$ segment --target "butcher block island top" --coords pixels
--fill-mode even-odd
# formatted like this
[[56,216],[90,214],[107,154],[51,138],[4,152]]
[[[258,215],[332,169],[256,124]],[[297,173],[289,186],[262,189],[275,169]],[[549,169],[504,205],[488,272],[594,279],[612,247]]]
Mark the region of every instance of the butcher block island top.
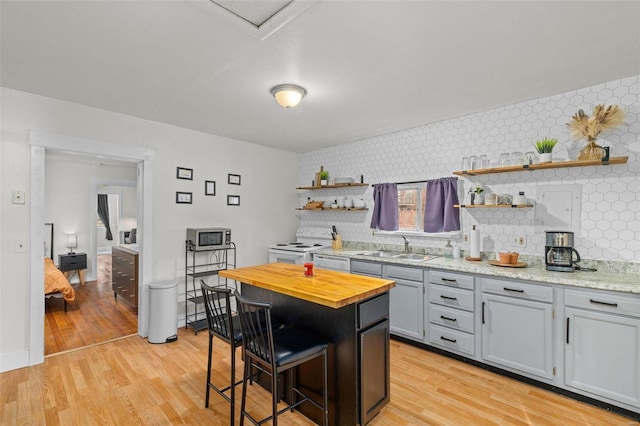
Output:
[[281,263],[272,263],[229,270],[219,271],[221,276],[268,290],[336,309],[358,302],[388,291],[395,286],[395,281],[314,268],[313,277],[304,277],[304,266]]

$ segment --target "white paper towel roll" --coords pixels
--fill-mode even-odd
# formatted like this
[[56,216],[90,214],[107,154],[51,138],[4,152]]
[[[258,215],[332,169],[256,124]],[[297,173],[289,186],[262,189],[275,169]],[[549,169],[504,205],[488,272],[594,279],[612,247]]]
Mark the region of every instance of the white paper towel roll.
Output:
[[469,237],[470,243],[470,258],[480,258],[480,235],[479,230],[476,229],[474,225]]

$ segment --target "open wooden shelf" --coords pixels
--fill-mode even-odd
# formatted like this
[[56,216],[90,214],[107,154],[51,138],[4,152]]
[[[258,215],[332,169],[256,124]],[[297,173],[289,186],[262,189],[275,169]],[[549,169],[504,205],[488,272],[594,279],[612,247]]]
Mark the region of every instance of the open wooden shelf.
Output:
[[526,165],[509,166],[472,170],[453,171],[453,174],[463,176],[473,176],[486,174],[490,174],[525,171],[530,170],[538,170],[575,167],[595,166],[617,164],[625,164],[628,160],[628,156],[622,157],[611,157],[608,161],[598,160],[579,160],[555,162]]
[[460,204],[458,205],[454,205],[454,207],[459,208],[531,208],[534,206],[532,205],[479,205],[472,205]]
[[310,211],[361,211],[368,210],[368,208],[320,208],[314,209],[302,208],[298,208],[295,210]]
[[332,185],[316,186],[298,187],[295,189],[304,190],[309,190],[330,189],[340,188],[355,187],[365,187],[370,185],[366,183],[349,183],[347,184],[336,184]]

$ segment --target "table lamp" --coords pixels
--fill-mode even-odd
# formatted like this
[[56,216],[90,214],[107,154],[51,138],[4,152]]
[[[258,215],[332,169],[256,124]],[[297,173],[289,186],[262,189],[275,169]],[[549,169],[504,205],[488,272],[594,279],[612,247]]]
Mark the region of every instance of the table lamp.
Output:
[[74,253],[73,249],[77,247],[77,235],[74,233],[66,233],[66,246],[69,250],[69,254],[74,254]]

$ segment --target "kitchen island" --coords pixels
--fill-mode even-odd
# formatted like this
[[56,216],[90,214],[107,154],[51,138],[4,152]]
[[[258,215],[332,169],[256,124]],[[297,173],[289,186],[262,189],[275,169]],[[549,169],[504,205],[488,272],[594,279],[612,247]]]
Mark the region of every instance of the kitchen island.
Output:
[[[329,425],[347,425],[366,424],[389,400],[389,290],[395,286],[394,281],[316,269],[313,277],[304,277],[302,266],[279,263],[273,263],[230,270],[221,271],[219,275],[242,283],[242,294],[248,298],[272,304],[272,314],[286,325],[302,328],[321,336],[329,342],[328,359]],[[321,363],[316,361],[299,366],[297,374],[298,385],[319,399],[322,390]],[[313,405],[306,403],[299,407],[300,412],[319,423],[322,414]]]

